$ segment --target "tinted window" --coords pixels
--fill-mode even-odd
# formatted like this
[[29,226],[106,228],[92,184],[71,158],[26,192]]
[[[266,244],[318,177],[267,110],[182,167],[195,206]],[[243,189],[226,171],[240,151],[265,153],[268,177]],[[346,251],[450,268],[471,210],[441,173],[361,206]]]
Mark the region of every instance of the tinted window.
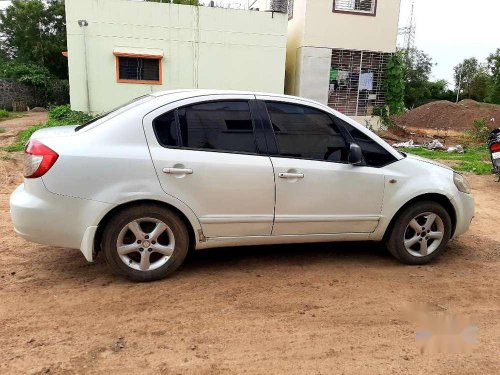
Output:
[[253,129],[253,125],[248,102],[229,101],[221,102],[217,102],[203,103],[181,108],[178,111],[179,122],[181,133],[182,145],[188,148],[253,153],[257,152]]
[[365,161],[368,166],[381,167],[395,161],[397,159],[392,155],[380,145],[368,136],[363,133],[349,124],[344,122],[343,124],[346,129],[351,135],[356,143],[362,148],[363,154]]
[[153,127],[158,140],[161,145],[166,146],[180,146],[179,138],[178,129],[176,125],[175,115],[175,111],[171,111],[160,116],[153,121]]
[[347,144],[329,115],[319,110],[312,108],[298,105],[272,102],[266,103],[279,148],[280,155],[290,157],[320,160],[324,160],[336,162],[346,162],[348,157]]

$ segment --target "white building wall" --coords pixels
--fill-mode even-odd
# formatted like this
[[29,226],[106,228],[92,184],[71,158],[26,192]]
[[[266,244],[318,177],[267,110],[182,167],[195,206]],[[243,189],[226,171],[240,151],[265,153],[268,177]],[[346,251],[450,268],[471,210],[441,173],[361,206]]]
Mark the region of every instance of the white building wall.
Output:
[[[71,106],[76,110],[99,112],[106,111],[140,95],[168,89],[195,88],[233,89],[283,93],[285,73],[287,18],[286,14],[191,6],[157,3],[149,3],[124,0],[66,0]],[[117,83],[115,59],[113,50],[135,50],[155,54],[160,50],[163,54],[163,81],[161,85]],[[88,27],[80,27],[77,20],[87,20]],[[89,96],[87,104],[87,79]]]
[[371,16],[356,14],[333,13],[333,0],[308,0],[304,33],[304,45],[309,46],[371,51],[382,52],[395,52],[397,39],[400,8],[400,0],[377,0],[376,16]]
[[328,96],[329,75],[332,49],[361,50],[379,52],[395,52],[397,37],[400,6],[400,0],[377,0],[376,17],[354,14],[333,13],[333,0],[295,0],[294,17],[289,23],[289,37],[287,47],[286,87],[285,93],[306,97],[327,104]]

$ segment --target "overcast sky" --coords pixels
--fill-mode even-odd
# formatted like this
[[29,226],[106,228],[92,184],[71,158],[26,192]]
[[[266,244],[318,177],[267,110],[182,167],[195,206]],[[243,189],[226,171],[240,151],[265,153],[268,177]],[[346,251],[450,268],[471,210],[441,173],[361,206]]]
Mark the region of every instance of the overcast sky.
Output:
[[[474,57],[484,61],[488,55],[500,47],[500,1],[496,0],[415,0],[416,18],[417,29],[416,34],[416,46],[429,54],[437,65],[433,70],[433,79],[444,79],[453,82],[453,67],[459,63],[465,58]],[[412,0],[402,0],[400,27],[406,26],[410,11]]]
[[[500,0],[401,0],[400,28],[406,26],[409,16],[412,1],[415,2],[416,23],[417,27],[416,36],[416,47],[423,50],[430,55],[437,64],[433,70],[433,79],[445,79],[452,84],[453,78],[453,67],[467,57],[475,57],[482,61],[491,53],[500,47]],[[247,0],[215,0],[219,4],[247,4]],[[5,8],[9,2],[0,1],[0,8]]]

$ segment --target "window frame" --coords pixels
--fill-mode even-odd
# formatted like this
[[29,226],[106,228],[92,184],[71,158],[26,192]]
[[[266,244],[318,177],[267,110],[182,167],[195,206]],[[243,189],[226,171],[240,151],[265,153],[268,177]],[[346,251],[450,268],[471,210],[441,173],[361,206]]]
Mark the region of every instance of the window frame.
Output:
[[[262,156],[268,156],[267,146],[264,139],[259,135],[262,131],[262,126],[258,126],[260,121],[256,113],[255,100],[242,99],[238,98],[225,98],[223,99],[213,99],[198,101],[191,103],[178,106],[162,113],[156,116],[151,122],[151,124],[156,140],[161,147],[169,149],[174,149],[191,151],[213,152],[243,155]],[[204,104],[217,103],[220,102],[243,102],[248,104],[250,116],[252,123],[254,143],[256,151],[254,152],[233,151],[229,150],[198,148],[184,146],[182,136],[181,127],[179,119],[178,110],[196,105]],[[155,120],[170,112],[174,112],[176,131],[181,144],[178,146],[165,145],[160,142],[160,138],[154,125]]]
[[[267,144],[270,150],[269,156],[282,158],[320,162],[331,163],[345,165],[349,165],[349,161],[341,162],[330,160],[322,160],[310,158],[298,157],[283,155],[280,152],[279,144],[276,135],[276,133],[272,125],[272,121],[266,103],[275,103],[305,107],[318,111],[328,116],[331,120],[338,128],[340,136],[343,138],[348,148],[349,148],[351,143],[355,143],[350,135],[344,127],[342,123],[337,121],[337,118],[330,113],[316,107],[307,104],[276,100],[264,100],[260,99],[259,101],[263,103],[262,108],[265,112],[266,119],[265,120],[266,126],[269,128],[272,135],[272,140],[271,145]],[[365,167],[364,157],[361,165]]]
[[338,0],[333,0],[333,7],[332,12],[335,13],[351,15],[358,15],[365,16],[376,17],[377,15],[378,0],[371,0],[374,1],[374,8],[373,12],[352,10],[337,10],[336,8],[336,4]]
[[[162,67],[163,63],[163,56],[161,55],[136,54],[132,53],[126,53],[114,52],[115,59],[116,79],[117,83],[139,84],[158,85],[163,85],[163,71]],[[121,57],[130,58],[139,58],[144,59],[157,60],[158,65],[159,81],[151,80],[145,80],[123,79],[120,78],[120,67],[119,60]]]

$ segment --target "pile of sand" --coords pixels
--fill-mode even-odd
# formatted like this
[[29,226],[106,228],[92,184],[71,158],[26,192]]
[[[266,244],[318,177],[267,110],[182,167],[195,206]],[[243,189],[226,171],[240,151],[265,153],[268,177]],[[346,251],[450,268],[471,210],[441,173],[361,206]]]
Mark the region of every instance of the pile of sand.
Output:
[[482,119],[486,120],[487,124],[491,129],[500,127],[500,105],[480,103],[473,100],[466,99],[457,104],[447,101],[438,101],[423,105],[401,115],[393,117],[397,125],[412,128],[441,129],[447,129],[459,131],[470,129],[475,119]]

